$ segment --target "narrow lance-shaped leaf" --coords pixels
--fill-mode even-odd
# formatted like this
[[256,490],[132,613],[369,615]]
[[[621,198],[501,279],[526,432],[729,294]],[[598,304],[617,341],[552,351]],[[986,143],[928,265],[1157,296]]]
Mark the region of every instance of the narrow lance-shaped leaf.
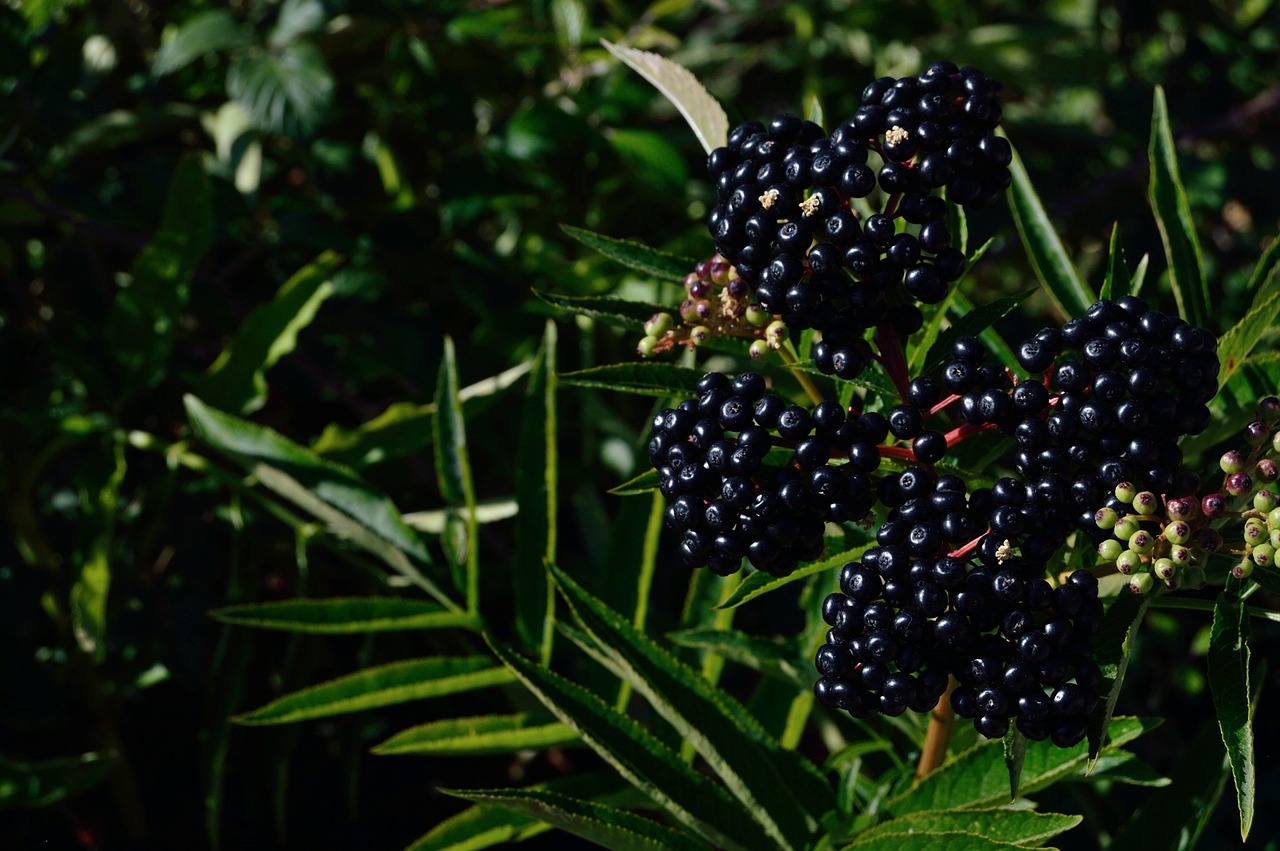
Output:
[[1102,670],[1104,682],[1110,684],[1104,700],[1089,720],[1087,731],[1089,751],[1088,771],[1092,771],[1102,751],[1103,734],[1109,727],[1131,657],[1133,637],[1142,621],[1150,601],[1150,596],[1139,596],[1122,591],[1106,612],[1101,628],[1094,638],[1095,660]]
[[536,357],[525,396],[517,454],[517,492],[520,509],[516,522],[516,555],[513,565],[513,587],[515,592],[517,629],[526,647],[539,649],[544,660],[548,659],[554,626],[554,609],[545,565],[554,561],[557,547],[558,507],[558,453],[556,349],[558,336],[555,322],[547,320],[542,345]]
[[1254,294],[1250,309],[1240,321],[1220,338],[1218,350],[1221,366],[1219,377],[1219,387],[1224,386],[1250,356],[1257,345],[1266,335],[1275,331],[1280,314],[1280,238],[1272,241],[1252,272],[1246,291]]
[[320,307],[334,290],[329,278],[343,259],[333,252],[325,252],[286,281],[271,301],[254,309],[244,321],[230,343],[210,368],[200,386],[200,395],[214,407],[246,414],[262,408],[267,396],[266,371],[296,347],[298,333],[313,320]]
[[435,468],[441,493],[447,502],[460,508],[464,525],[464,550],[460,564],[455,562],[455,570],[461,567],[461,575],[455,574],[455,582],[466,597],[468,611],[476,612],[479,604],[478,524],[476,518],[476,500],[466,439],[466,426],[460,403],[455,349],[452,339],[446,336],[434,399],[437,414],[433,421]]
[[1019,787],[1022,771],[1026,756],[1028,741],[1025,735],[1012,725],[1004,740],[1004,757],[1009,779],[1010,800],[1016,799],[1019,793]]
[[738,586],[731,595],[715,608],[721,609],[730,609],[744,604],[784,586],[817,574],[835,571],[846,563],[858,560],[866,550],[876,545],[873,541],[864,545],[832,555],[821,561],[806,565],[783,577],[777,577],[758,571],[749,574]]
[[235,722],[252,725],[293,723],[463,692],[512,682],[514,678],[507,669],[493,666],[491,660],[483,656],[437,657],[410,660],[377,666],[285,695],[260,708],[235,717]]
[[497,806],[477,805],[442,821],[409,845],[406,851],[474,851],[517,843],[549,831],[551,826],[525,815]]
[[1009,167],[1013,178],[1008,196],[1013,217],[1032,266],[1051,298],[1066,316],[1081,316],[1095,300],[1094,294],[1081,278],[1069,258],[1040,200],[1020,159],[1015,150]]
[[1150,174],[1149,195],[1168,261],[1170,278],[1179,314],[1194,325],[1207,326],[1210,318],[1208,306],[1209,299],[1202,254],[1185,189],[1181,182],[1163,87],[1155,87],[1149,154],[1151,170]]
[[685,397],[694,393],[696,384],[704,375],[703,371],[662,363],[622,363],[595,367],[560,374],[559,379],[564,385],[597,388],[660,397],[676,396]]
[[1107,267],[1102,288],[1099,294],[1100,299],[1109,300],[1121,297],[1129,293],[1130,282],[1128,271],[1124,263],[1123,252],[1119,242],[1119,225],[1117,221],[1113,225],[1109,245]]
[[591,748],[631,783],[668,811],[677,820],[714,844],[736,849],[750,849],[758,846],[759,831],[751,827],[752,819],[746,810],[717,785],[685,764],[676,753],[626,715],[621,714],[581,687],[524,658],[503,646],[490,643],[495,655],[512,670],[528,689],[567,725],[574,729]]
[[697,264],[696,260],[671,254],[634,241],[615,238],[570,225],[560,224],[561,230],[576,241],[629,268],[658,279],[681,283]]
[[952,345],[958,337],[966,335],[976,336],[1010,313],[1036,291],[1028,290],[1023,292],[992,301],[966,313],[940,333],[924,359],[926,372],[936,369],[949,354]]
[[36,807],[51,804],[103,782],[116,764],[111,754],[91,752],[79,756],[53,759],[30,763],[11,760],[0,755],[0,810],[17,807]]
[[577,734],[564,724],[522,713],[511,715],[496,715],[450,718],[412,727],[393,736],[372,749],[375,754],[470,755],[511,753],[518,750],[539,750],[555,746],[566,746],[579,742]]
[[434,602],[388,597],[358,598],[297,599],[230,606],[209,612],[213,618],[232,625],[309,634],[354,634],[461,627],[474,629],[479,625],[473,615],[448,610]]
[[479,803],[493,804],[546,823],[605,848],[622,851],[710,851],[710,847],[693,836],[660,824],[652,820],[618,808],[594,803],[552,791],[533,789],[446,790],[445,793]]
[[620,674],[695,748],[768,833],[782,847],[802,845],[826,811],[835,805],[829,787],[813,766],[793,752],[783,750],[746,709],[719,690],[712,687],[693,671],[587,592],[562,571],[553,567],[553,575],[579,621],[604,655],[618,668]]
[[1248,642],[1249,624],[1244,605],[1238,597],[1239,582],[1231,581],[1220,595],[1215,606],[1207,660],[1209,681],[1219,728],[1226,751],[1236,791],[1242,843],[1247,839],[1253,821],[1255,789],[1254,749],[1249,678],[1250,652]]
[[610,296],[572,296],[533,289],[532,294],[545,303],[564,310],[602,320],[612,325],[638,332],[643,324],[656,313],[666,311],[667,307],[651,303],[631,301]]
[[707,153],[726,144],[729,129],[727,116],[721,106],[690,71],[674,62],[656,54],[602,41],[607,50],[650,82],[671,102],[687,121]]
[[961,833],[981,836],[993,841],[1025,845],[1035,845],[1067,831],[1083,822],[1082,816],[1009,809],[969,809],[965,810],[945,810],[921,812],[883,822],[859,833],[857,840],[851,847],[858,848],[860,844],[895,836],[901,842],[910,842],[910,837],[925,833]]
[[1000,842],[977,834],[953,831],[911,833],[909,839],[903,835],[893,834],[885,836],[860,837],[852,843],[843,847],[849,851],[1007,851],[1027,848],[1025,844]]

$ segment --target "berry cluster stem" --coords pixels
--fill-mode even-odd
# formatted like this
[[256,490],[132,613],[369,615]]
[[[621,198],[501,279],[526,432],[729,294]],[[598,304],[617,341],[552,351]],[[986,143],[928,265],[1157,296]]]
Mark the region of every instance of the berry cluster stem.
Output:
[[924,742],[916,773],[917,778],[922,778],[941,766],[945,759],[955,726],[955,715],[950,702],[950,695],[957,682],[953,677],[949,679],[948,688],[930,714]]

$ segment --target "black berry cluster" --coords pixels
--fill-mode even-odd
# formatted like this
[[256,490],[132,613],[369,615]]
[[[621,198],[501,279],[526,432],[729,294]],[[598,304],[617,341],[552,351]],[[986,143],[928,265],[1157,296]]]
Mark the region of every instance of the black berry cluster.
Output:
[[799,561],[816,559],[823,551],[825,522],[862,521],[874,504],[874,483],[869,474],[878,468],[888,423],[878,413],[854,417],[836,402],[823,402],[811,409],[793,405],[768,392],[765,381],[758,373],[743,373],[732,379],[715,372],[706,374],[697,385],[699,396],[655,416],[648,454],[659,475],[660,490],[667,499],[666,525],[682,535],[680,550],[686,565],[707,566],[722,576],[738,571],[745,556],[755,568],[780,576],[790,573]]
[[[919,329],[922,315],[912,301],[938,303],[964,270],[964,256],[950,244],[945,202],[935,192],[945,188],[951,201],[972,206],[988,203],[1008,186],[1011,151],[1005,139],[991,134],[1000,118],[1000,85],[976,70],[938,62],[917,77],[883,78],[866,87],[858,113],[827,137],[817,125],[786,114],[742,124],[729,133],[728,144],[711,152],[707,167],[719,193],[708,223],[719,252],[729,260],[761,306],[794,329],[815,328],[824,333],[813,353],[821,371],[845,378],[856,377],[867,364],[871,353],[861,339],[864,329],[889,324],[902,336]],[[868,197],[878,186],[886,200],[880,210],[866,216],[853,201]],[[873,151],[881,163],[877,171],[867,161]]]

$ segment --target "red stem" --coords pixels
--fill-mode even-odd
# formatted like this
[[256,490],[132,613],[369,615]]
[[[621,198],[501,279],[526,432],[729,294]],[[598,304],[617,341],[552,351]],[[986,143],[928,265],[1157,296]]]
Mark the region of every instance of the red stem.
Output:
[[979,425],[965,423],[957,427],[946,433],[945,437],[948,449],[975,433],[995,427],[996,423],[987,423]]
[[947,556],[957,558],[964,558],[977,548],[981,541],[990,531],[989,527],[988,530],[962,546],[958,549],[949,553]]
[[927,416],[933,416],[961,398],[961,394],[953,394],[943,399],[930,409]]
[[877,326],[875,342],[879,352],[879,361],[895,385],[903,402],[907,402],[907,386],[908,382],[907,367],[902,350],[902,344],[893,325],[889,322],[884,322]]

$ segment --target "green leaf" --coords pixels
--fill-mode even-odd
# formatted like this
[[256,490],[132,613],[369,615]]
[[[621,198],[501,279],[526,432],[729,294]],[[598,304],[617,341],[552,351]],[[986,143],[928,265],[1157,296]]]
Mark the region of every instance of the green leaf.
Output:
[[1042,204],[1018,155],[1015,150],[1010,165],[1013,181],[1008,196],[1014,220],[1032,266],[1050,297],[1066,316],[1081,316],[1096,299],[1092,291],[1079,275],[1069,258]]
[[674,62],[656,54],[602,40],[603,47],[638,73],[658,89],[684,117],[707,153],[726,144],[729,129],[727,116],[723,108],[690,71]]
[[551,830],[549,825],[513,811],[495,806],[474,806],[442,821],[408,847],[405,851],[479,851],[486,848],[520,842]]
[[1108,262],[1104,281],[1098,297],[1102,300],[1111,300],[1126,295],[1129,291],[1130,285],[1129,274],[1124,262],[1123,251],[1119,242],[1119,223],[1115,222],[1111,233],[1108,254]]
[[594,367],[560,374],[558,379],[567,386],[589,387],[635,393],[663,398],[671,396],[686,397],[694,395],[697,382],[704,376],[704,371],[660,363],[624,363]]
[[616,851],[696,851],[710,847],[689,835],[628,811],[593,803],[547,790],[525,789],[456,790],[441,789],[447,794],[484,804],[493,804],[546,823],[598,845]]
[[295,599],[272,602],[236,605],[210,611],[210,616],[230,625],[276,630],[301,634],[347,634],[451,628],[478,629],[478,621],[469,614],[447,610],[433,602],[389,597],[361,598]]
[[629,496],[642,494],[657,490],[659,486],[659,474],[655,469],[651,468],[638,474],[628,481],[616,486],[608,491],[609,494],[621,496]]
[[1115,783],[1121,783],[1134,786],[1161,787],[1169,785],[1171,780],[1157,773],[1155,769],[1131,752],[1120,750],[1113,750],[1098,759],[1088,779],[1102,779]]
[[270,429],[210,408],[192,395],[183,398],[193,431],[198,439],[231,458],[273,492],[324,522],[332,533],[352,542],[379,558],[453,611],[459,607],[415,566],[431,563],[429,554],[417,533],[408,526],[390,500],[348,469],[325,460]]
[[501,645],[490,643],[494,653],[510,668],[529,690],[627,780],[668,811],[676,819],[714,844],[736,849],[758,848],[759,832],[751,827],[752,819],[745,809],[719,786],[681,761],[677,753],[635,722],[581,687],[533,663]]
[[997,841],[975,834],[956,831],[924,832],[908,834],[892,834],[885,836],[874,836],[868,839],[860,839],[844,847],[853,851],[998,851],[1004,849],[1027,848],[1025,845]]
[[[896,816],[927,810],[988,807],[1009,803],[1008,774],[1000,742],[986,741],[967,750],[942,767],[914,783],[911,788],[888,801],[884,808]],[[1059,748],[1047,741],[1029,743],[1021,777],[1021,794],[1027,795],[1082,772],[1088,756],[1087,744],[1082,742],[1071,748]],[[1158,725],[1158,719],[1115,717],[1109,728],[1109,748],[1119,747]]]
[[520,750],[540,750],[550,747],[571,745],[578,742],[578,735],[567,726],[522,713],[511,715],[494,715],[452,718],[411,727],[393,736],[372,749],[375,754],[462,755],[502,754]]
[[1140,848],[1146,851],[1188,851],[1195,848],[1221,797],[1229,774],[1219,732],[1212,723],[1204,723],[1191,741],[1183,746],[1170,774],[1171,783],[1145,796],[1139,810],[1127,819],[1112,840],[1110,847],[1117,849]]
[[199,154],[186,154],[178,163],[170,181],[158,231],[152,241],[134,261],[130,286],[119,291],[106,319],[105,335],[108,347],[126,375],[125,387],[154,387],[165,375],[180,315],[188,300],[191,281],[198,263],[213,243],[214,226],[212,189]]
[[1249,624],[1244,605],[1238,597],[1239,583],[1230,582],[1220,595],[1215,606],[1207,658],[1209,681],[1219,728],[1226,751],[1236,791],[1242,843],[1247,839],[1253,821],[1255,788],[1254,751],[1249,676]]
[[603,320],[617,326],[639,332],[644,323],[656,313],[668,311],[668,308],[658,304],[630,301],[610,296],[571,296],[533,289],[533,295],[548,304],[575,313]]
[[278,50],[237,55],[231,60],[226,81],[228,96],[240,103],[254,120],[256,127],[262,131],[293,136],[308,136],[316,128],[328,110],[333,97],[334,81],[318,47],[308,42],[296,42]]
[[476,611],[479,604],[478,529],[476,518],[476,500],[465,431],[466,425],[459,398],[456,355],[452,338],[445,336],[434,401],[437,413],[433,421],[434,438],[433,443],[437,481],[444,500],[462,509],[465,526],[465,573],[457,584],[467,600],[467,611]]
[[1017,308],[1022,302],[1035,293],[1035,289],[1026,291],[994,300],[964,314],[947,328],[940,333],[924,359],[924,372],[930,372],[938,368],[947,357],[955,340],[964,335],[978,335]]
[[[561,230],[580,243],[629,268],[658,279],[682,283],[688,274],[694,270],[698,261],[658,250],[638,242],[611,237],[562,223]],[[653,310],[642,318],[647,319]]]
[[1223,387],[1238,370],[1264,336],[1274,331],[1280,316],[1280,238],[1272,241],[1252,273],[1246,291],[1254,294],[1250,309],[1243,318],[1220,338],[1218,350],[1221,366],[1218,386]]
[[151,69],[153,74],[160,76],[172,73],[205,56],[225,50],[232,50],[246,47],[252,44],[252,34],[249,29],[241,26],[229,11],[216,9],[198,13],[185,20],[177,29],[172,38],[165,40],[152,58]]
[[876,545],[873,541],[864,545],[830,556],[824,560],[803,566],[784,577],[776,577],[760,571],[753,572],[746,577],[728,598],[714,608],[723,610],[737,607],[791,583],[817,574],[835,570],[842,567],[845,563],[858,560],[866,550]]
[[1037,845],[1080,824],[1083,819],[1080,815],[1043,814],[1028,810],[1000,809],[968,809],[918,812],[873,826],[860,833],[851,848],[862,848],[865,843],[895,837],[899,839],[922,833],[960,833],[980,836],[996,842],[1024,845]]
[[0,756],[0,810],[18,807],[35,807],[49,805],[102,783],[115,766],[115,758],[109,754],[90,752],[77,757],[59,758],[30,763],[17,761]]
[[1015,727],[1011,726],[1003,741],[1004,751],[1004,758],[1009,782],[1010,800],[1018,798],[1020,780],[1029,740]]
[[647,699],[654,709],[688,741],[780,847],[801,847],[818,824],[819,818],[835,806],[829,785],[811,764],[791,751],[785,751],[742,705],[717,689],[590,594],[554,565],[551,571],[562,593],[584,629],[623,679]]
[[202,398],[215,407],[247,414],[260,409],[267,399],[266,371],[296,347],[298,332],[311,323],[322,304],[334,292],[330,277],[343,259],[335,253],[326,251],[286,281],[271,301],[254,309],[244,321],[230,343],[210,368],[199,386]]
[[544,659],[548,658],[555,620],[552,591],[547,580],[545,565],[554,562],[557,548],[559,467],[556,392],[558,384],[556,350],[558,338],[556,324],[548,319],[525,396],[517,454],[516,478],[520,510],[516,522],[516,555],[513,565],[513,589],[516,601],[516,626],[527,648],[541,648]]
[[[657,132],[622,128],[613,128],[606,133],[607,140],[620,157],[629,172],[634,172],[636,179],[656,190],[666,190],[682,189],[688,184],[689,176],[685,158],[682,152],[662,135]],[[692,267],[686,267],[686,271],[692,271]]]
[[675,644],[685,647],[709,651],[750,668],[801,688],[811,688],[813,679],[808,668],[802,670],[796,663],[797,652],[791,644],[748,634],[735,630],[705,629],[692,629],[669,633],[667,637]]
[[[350,466],[364,466],[422,452],[431,445],[434,433],[433,422],[436,412],[435,403],[419,404],[407,403],[393,403],[383,413],[354,429],[346,429],[334,424],[328,425],[312,445],[314,451],[338,463]],[[529,373],[534,363],[530,359],[492,376],[460,389],[458,395],[466,419],[485,410],[497,401],[499,395]]]
[[459,693],[513,682],[513,675],[504,668],[494,667],[491,660],[484,656],[420,658],[377,666],[287,694],[255,710],[233,717],[234,722],[249,725],[284,724],[355,712],[413,701]]
[[1209,298],[1202,255],[1185,189],[1181,183],[1164,90],[1158,84],[1155,89],[1149,150],[1150,166],[1149,197],[1165,249],[1173,292],[1180,316],[1195,325],[1208,326],[1210,317],[1208,306]]
[[272,48],[281,48],[295,41],[298,36],[321,29],[328,19],[323,3],[318,0],[284,0],[280,7],[275,24],[269,38],[269,43]]
[[1111,680],[1105,699],[1089,720],[1087,731],[1089,760],[1087,771],[1092,771],[1097,764],[1102,750],[1103,731],[1108,730],[1131,657],[1133,639],[1152,599],[1147,595],[1138,596],[1123,590],[1105,613],[1101,627],[1093,640],[1095,660],[1102,670],[1105,680]]

